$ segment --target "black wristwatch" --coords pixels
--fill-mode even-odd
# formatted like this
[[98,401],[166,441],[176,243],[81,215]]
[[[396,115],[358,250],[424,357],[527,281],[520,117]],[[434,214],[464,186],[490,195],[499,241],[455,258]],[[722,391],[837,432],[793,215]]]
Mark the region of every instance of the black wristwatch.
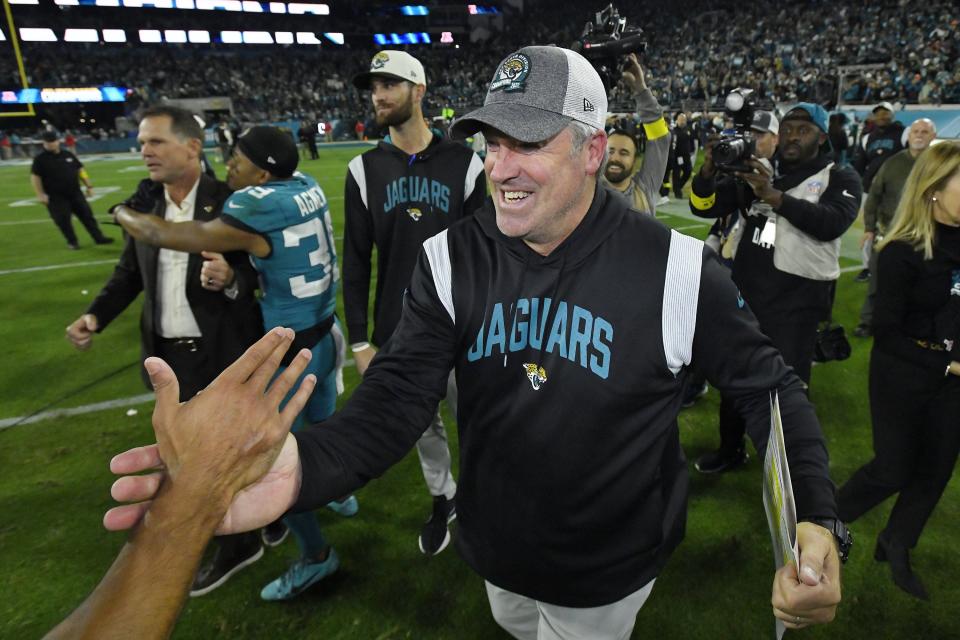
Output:
[[840,559],[842,563],[846,563],[853,543],[853,537],[850,531],[841,520],[833,518],[807,518],[802,520],[816,524],[826,529],[832,533],[837,542]]

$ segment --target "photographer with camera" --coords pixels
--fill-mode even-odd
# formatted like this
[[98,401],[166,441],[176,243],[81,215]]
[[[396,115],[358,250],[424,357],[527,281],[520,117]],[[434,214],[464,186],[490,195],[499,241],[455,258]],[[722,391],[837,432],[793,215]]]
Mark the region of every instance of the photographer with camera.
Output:
[[608,136],[608,159],[603,178],[604,182],[623,194],[631,202],[632,208],[638,211],[653,214],[659,187],[669,157],[671,141],[670,134],[659,104],[646,84],[643,70],[635,54],[627,56],[627,67],[623,74],[623,81],[632,91],[636,100],[636,112],[646,134],[646,144],[641,167],[634,171],[638,153],[637,138],[623,128],[614,129]]
[[[690,200],[692,213],[702,217],[721,217],[738,210],[744,214],[733,259],[732,276],[763,330],[804,383],[809,383],[818,322],[828,315],[831,306],[830,287],[839,275],[840,238],[856,217],[861,197],[860,177],[849,167],[837,167],[824,150],[828,128],[828,113],[818,104],[800,103],[787,112],[779,128],[778,164],[775,169],[767,159],[777,143],[775,120],[770,113],[755,111],[750,128],[767,131],[756,136],[746,130],[715,143],[703,167],[694,180]],[[718,473],[743,465],[747,459],[744,443],[744,424],[726,398],[720,408],[721,448],[700,457],[694,466],[703,473]],[[739,146],[742,155],[731,158],[730,148],[736,151]]]

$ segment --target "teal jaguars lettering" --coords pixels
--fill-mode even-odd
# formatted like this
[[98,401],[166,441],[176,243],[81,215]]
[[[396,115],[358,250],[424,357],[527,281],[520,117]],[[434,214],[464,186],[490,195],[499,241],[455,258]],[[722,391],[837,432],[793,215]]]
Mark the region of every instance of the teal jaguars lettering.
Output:
[[450,188],[442,183],[435,180],[420,176],[410,175],[396,179],[386,185],[384,212],[388,212],[400,205],[408,203],[429,204],[445,213],[449,213],[450,195]]
[[522,351],[529,347],[545,353],[555,353],[577,364],[604,379],[608,378],[614,332],[613,327],[608,321],[584,308],[561,300],[557,304],[555,310],[551,313],[552,300],[548,298],[521,298],[516,303],[516,313],[512,315],[512,307],[499,303],[495,304],[487,317],[467,355],[468,361],[476,361],[484,358]]

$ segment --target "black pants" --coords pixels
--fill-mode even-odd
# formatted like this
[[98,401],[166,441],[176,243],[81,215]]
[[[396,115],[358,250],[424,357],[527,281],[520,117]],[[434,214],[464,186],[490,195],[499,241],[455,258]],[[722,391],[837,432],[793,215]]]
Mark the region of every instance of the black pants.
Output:
[[868,290],[860,312],[860,323],[871,328],[874,305],[877,289],[877,271],[878,253],[875,248],[876,244],[871,251],[868,262],[868,266],[871,276],[868,282]]
[[677,199],[683,199],[683,188],[693,172],[690,166],[690,157],[686,155],[675,158],[672,170],[672,188]]
[[943,377],[942,372],[929,372],[875,348],[871,355],[869,389],[873,434],[874,458],[858,470],[839,491],[839,515],[845,522],[853,521],[894,494],[899,494],[887,522],[885,537],[908,548],[915,547],[925,525],[949,481],[960,450],[960,379],[954,376]]
[[[169,341],[155,335],[156,354],[171,366],[177,377],[179,384],[181,402],[185,402],[202,390],[219,375],[212,356],[209,352],[209,346],[204,344],[202,338],[193,342],[185,341]],[[228,557],[243,558],[248,557],[260,547],[259,532],[246,533],[223,536],[215,538],[220,547],[220,552]]]
[[75,214],[95,242],[105,239],[94,217],[91,208],[80,190],[68,195],[60,194],[49,194],[49,202],[47,206],[50,215],[68,243],[72,245],[77,244],[78,240],[72,225],[71,214]]
[[[804,383],[809,384],[815,345],[818,321],[815,317],[808,320],[798,319],[783,316],[763,317],[757,315],[761,331],[769,337],[782,356],[786,364],[791,367]],[[720,450],[723,455],[732,456],[744,446],[745,422],[729,398],[722,396],[719,415],[721,440]]]
[[311,159],[315,160],[319,158],[316,139],[312,137],[307,138],[307,144]]

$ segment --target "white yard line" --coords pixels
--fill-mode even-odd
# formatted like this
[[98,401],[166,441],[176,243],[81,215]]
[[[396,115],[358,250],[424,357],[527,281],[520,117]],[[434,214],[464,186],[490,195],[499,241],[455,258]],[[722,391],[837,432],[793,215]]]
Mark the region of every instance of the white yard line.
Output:
[[79,262],[64,264],[50,265],[30,267],[16,269],[0,270],[0,276],[4,275],[43,271],[54,270],[84,266],[91,266],[109,264],[115,264],[118,258],[113,259]]
[[139,395],[75,407],[45,411],[29,417],[16,417],[0,419],[0,431],[17,424],[23,425],[30,424],[53,418],[79,415],[94,412],[137,405],[152,401],[155,397],[152,392]]

